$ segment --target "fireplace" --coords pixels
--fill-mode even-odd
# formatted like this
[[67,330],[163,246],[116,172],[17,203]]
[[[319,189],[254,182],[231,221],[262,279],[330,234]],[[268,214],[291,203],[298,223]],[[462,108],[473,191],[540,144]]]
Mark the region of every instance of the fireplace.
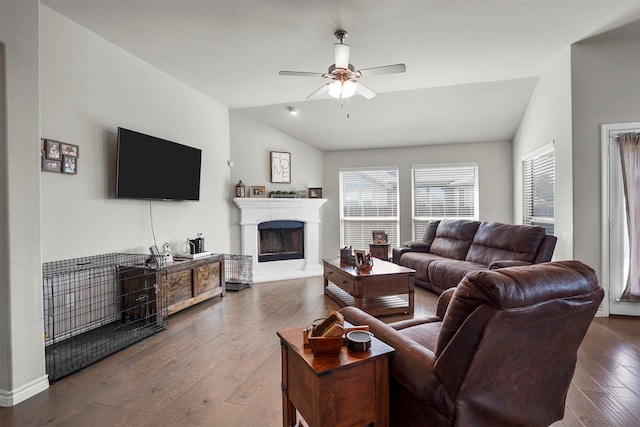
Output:
[[[239,224],[241,233],[242,255],[252,255],[253,269],[253,282],[256,283],[287,279],[309,277],[322,275],[322,268],[320,257],[320,209],[327,199],[249,198],[235,198],[234,202],[240,209],[240,219]],[[270,241],[274,238],[275,231],[266,231],[258,229],[260,225],[268,222],[281,223],[295,222],[300,230],[293,232],[294,236],[286,237],[294,240],[295,244],[288,240],[284,247],[278,248],[272,246],[266,250],[260,248],[261,243],[265,238]],[[271,253],[269,263],[258,259],[267,254]],[[295,258],[283,259],[284,253],[289,258],[289,252],[296,252]],[[300,241],[298,235],[302,235]]]
[[304,223],[300,221],[282,220],[277,220],[260,223],[258,226],[259,235],[258,258],[258,262],[266,262],[296,259],[304,259]]

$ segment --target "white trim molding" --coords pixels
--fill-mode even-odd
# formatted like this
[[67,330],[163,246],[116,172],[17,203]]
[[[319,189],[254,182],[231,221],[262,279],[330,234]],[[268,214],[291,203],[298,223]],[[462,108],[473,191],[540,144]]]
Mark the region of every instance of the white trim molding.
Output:
[[49,386],[48,375],[43,376],[23,385],[15,390],[9,391],[0,389],[0,407],[9,407],[14,406],[30,398],[43,391],[47,390]]

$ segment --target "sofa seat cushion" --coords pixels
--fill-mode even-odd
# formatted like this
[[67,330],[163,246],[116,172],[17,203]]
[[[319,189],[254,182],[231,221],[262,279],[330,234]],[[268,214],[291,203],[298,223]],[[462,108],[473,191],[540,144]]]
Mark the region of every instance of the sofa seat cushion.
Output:
[[438,321],[439,322],[433,322],[425,323],[403,329],[399,329],[399,332],[405,336],[412,339],[424,347],[434,352],[437,343],[438,337],[442,323]]
[[437,228],[435,237],[431,245],[430,252],[437,255],[447,258],[460,260],[464,260],[472,243],[480,222],[468,220],[441,220]]
[[468,261],[489,265],[494,261],[503,260],[511,260],[533,262],[546,233],[542,227],[515,225],[492,222],[483,222],[478,228],[468,252],[465,260]]
[[488,270],[488,266],[483,264],[466,261],[462,261],[446,259],[441,259],[430,263],[428,269],[428,275],[432,283],[437,283],[439,288],[443,290],[457,286],[465,275],[469,272],[481,270]]
[[400,256],[400,263],[402,266],[416,270],[415,279],[420,281],[429,282],[428,267],[431,262],[435,260],[443,260],[447,259],[438,255],[427,253],[405,252]]

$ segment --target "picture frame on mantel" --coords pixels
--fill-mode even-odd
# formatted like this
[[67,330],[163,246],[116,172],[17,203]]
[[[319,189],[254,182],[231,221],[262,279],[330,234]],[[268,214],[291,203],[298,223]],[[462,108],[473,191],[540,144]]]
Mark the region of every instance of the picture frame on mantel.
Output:
[[251,186],[250,189],[250,197],[253,198],[265,198],[266,191],[265,186]]
[[291,183],[291,152],[270,151],[270,177],[271,183]]
[[322,188],[308,188],[308,197],[311,198],[322,198]]

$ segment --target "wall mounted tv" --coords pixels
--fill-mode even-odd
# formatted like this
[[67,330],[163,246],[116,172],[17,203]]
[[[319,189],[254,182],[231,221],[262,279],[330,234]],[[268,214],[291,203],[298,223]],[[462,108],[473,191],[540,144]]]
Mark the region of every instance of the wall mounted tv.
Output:
[[150,199],[159,200],[199,200],[200,190],[201,156],[201,150],[127,129],[118,127],[116,190],[116,198]]

